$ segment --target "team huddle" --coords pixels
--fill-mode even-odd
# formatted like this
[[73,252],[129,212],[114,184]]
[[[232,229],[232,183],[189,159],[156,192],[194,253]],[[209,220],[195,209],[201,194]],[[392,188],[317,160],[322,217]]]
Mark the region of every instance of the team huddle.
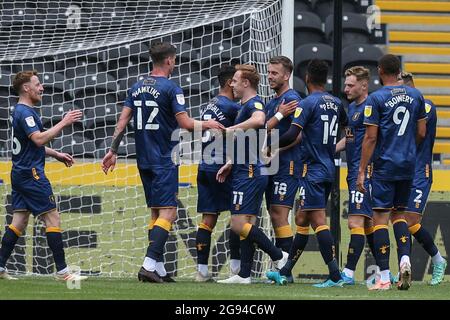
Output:
[[[171,155],[179,142],[171,140],[173,132],[180,128],[191,131],[197,128],[202,130],[202,158],[198,167],[197,182],[198,188],[197,211],[203,215],[196,236],[198,282],[214,281],[208,269],[212,233],[221,212],[231,211],[231,227],[229,239],[231,277],[216,282],[227,284],[250,284],[255,251],[257,247],[269,255],[274,269],[265,274],[272,282],[282,285],[294,282],[292,271],[308,243],[310,228],[315,232],[322,257],[329,270],[327,281],[313,285],[319,288],[355,285],[354,274],[366,240],[380,270],[379,275],[369,290],[389,290],[394,283],[401,291],[411,287],[411,234],[420,243],[431,257],[433,266],[432,285],[438,285],[443,279],[447,263],[438,250],[430,234],[420,224],[432,182],[432,152],[436,131],[436,109],[414,86],[412,74],[401,73],[401,63],[395,55],[385,55],[379,60],[378,73],[384,87],[368,95],[369,69],[357,66],[345,71],[345,94],[351,102],[346,113],[342,101],[325,91],[329,66],[326,62],[315,59],[308,64],[305,80],[309,95],[304,99],[288,85],[294,66],[289,58],[282,56],[272,57],[268,63],[268,82],[275,95],[267,104],[257,93],[261,76],[253,65],[223,65],[217,75],[220,86],[218,95],[202,108],[201,121],[189,118],[182,89],[169,78],[175,67],[176,48],[168,43],[153,43],[150,50],[153,67],[150,75],[134,84],[130,89],[114,133],[111,148],[101,162],[105,174],[114,169],[119,145],[129,122],[133,119],[135,135],[137,164],[151,218],[148,228],[149,244],[138,277],[140,281],[153,283],[174,282],[164,268],[164,247],[177,214],[178,166]],[[30,213],[43,219],[46,225],[48,244],[54,255],[57,280],[83,280],[87,278],[71,272],[65,262],[59,218],[51,186],[44,173],[45,155],[49,155],[71,167],[73,157],[44,146],[67,126],[81,119],[81,111],[71,111],[54,127],[44,132],[38,113],[32,108],[40,101],[43,90],[36,72],[24,71],[17,74],[13,84],[20,97],[13,114],[13,167],[11,171],[13,220],[4,234],[0,251],[0,279],[15,279],[6,272],[5,266],[18,239],[26,228]],[[345,150],[348,168],[349,212],[348,224],[351,234],[345,268],[341,271],[335,258],[333,238],[326,217],[327,202],[335,177],[335,156]],[[393,225],[398,255],[399,277],[393,276],[389,269],[390,243],[388,229],[389,219]],[[264,197],[275,235],[274,243],[256,223]],[[295,217],[296,230],[294,234],[288,218],[297,196],[299,205]],[[266,142],[246,138],[251,131],[264,132]],[[277,164],[275,173],[268,169],[273,162]],[[224,148],[213,149],[219,140]],[[340,140],[340,130],[345,130],[345,136]]]

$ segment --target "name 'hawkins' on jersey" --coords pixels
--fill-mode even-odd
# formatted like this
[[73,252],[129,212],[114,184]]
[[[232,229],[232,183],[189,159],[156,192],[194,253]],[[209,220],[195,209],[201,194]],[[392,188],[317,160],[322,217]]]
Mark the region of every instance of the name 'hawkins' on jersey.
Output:
[[[213,136],[209,130],[203,131],[202,144],[202,157],[199,166],[199,170],[206,171],[217,172],[226,161],[226,138],[225,134],[222,135],[220,141],[217,140],[219,136]],[[209,101],[207,105],[202,108],[201,115],[201,119],[205,121],[212,119],[220,123],[225,127],[229,127],[233,125],[239,111],[240,107],[239,105],[225,96],[219,95]]]
[[171,138],[173,131],[179,128],[176,115],[186,111],[183,90],[172,81],[164,77],[154,76],[149,76],[134,84],[129,90],[124,106],[132,109],[134,122],[137,163],[138,167],[142,169],[147,169],[153,166],[174,166],[172,159],[172,152],[177,145],[178,141],[172,141]]
[[373,178],[388,181],[409,180],[413,179],[416,161],[416,143],[417,121],[426,118],[425,103],[423,96],[417,89],[401,85],[403,86],[386,86],[374,92],[368,97],[364,111],[364,124],[369,125],[375,125],[379,127],[376,147],[373,158]]

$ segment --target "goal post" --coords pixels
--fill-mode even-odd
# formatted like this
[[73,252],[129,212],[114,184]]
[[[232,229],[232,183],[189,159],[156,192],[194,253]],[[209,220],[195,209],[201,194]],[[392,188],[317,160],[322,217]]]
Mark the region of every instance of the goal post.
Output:
[[[150,217],[136,165],[136,152],[131,124],[118,150],[119,162],[114,172],[104,175],[100,168],[101,160],[111,144],[111,138],[125,99],[128,88],[151,70],[151,63],[148,51],[150,42],[157,40],[169,41],[177,47],[177,66],[171,78],[184,90],[190,116],[199,118],[200,108],[218,93],[217,69],[224,63],[250,63],[256,66],[262,77],[258,93],[266,100],[273,95],[267,80],[267,63],[270,57],[282,54],[282,4],[280,0],[225,1],[194,1],[190,0],[166,1],[78,1],[78,6],[65,1],[42,0],[37,7],[33,1],[4,1],[0,5],[2,16],[2,34],[0,38],[0,110],[0,200],[4,204],[0,219],[1,234],[12,220],[10,172],[13,148],[9,118],[17,97],[10,87],[15,72],[35,68],[44,86],[43,100],[39,108],[44,127],[48,128],[59,122],[67,110],[80,109],[84,113],[83,121],[67,128],[49,144],[53,148],[74,155],[76,163],[70,169],[49,158],[46,161],[46,174],[52,184],[62,218],[63,237],[68,264],[78,266],[83,273],[102,276],[125,277],[134,276],[143,260],[148,243],[147,228]],[[178,217],[172,228],[165,249],[165,265],[170,274],[183,278],[192,278],[196,271],[195,233],[201,217],[196,211],[196,165],[182,165],[180,169],[180,181]],[[52,255],[47,245],[42,221],[30,221],[30,225],[16,247],[7,265],[8,270],[14,273],[50,274],[54,271]],[[228,263],[229,213],[225,212],[220,217],[212,238],[210,262],[214,276],[228,276]],[[252,276],[260,277],[268,266],[268,258],[258,250]],[[267,234],[273,234],[267,212],[264,208],[259,222]]]

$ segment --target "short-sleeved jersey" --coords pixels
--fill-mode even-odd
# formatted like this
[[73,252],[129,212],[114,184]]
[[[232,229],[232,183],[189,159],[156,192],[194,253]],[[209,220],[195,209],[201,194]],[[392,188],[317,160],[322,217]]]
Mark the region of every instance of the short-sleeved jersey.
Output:
[[437,120],[436,109],[435,105],[429,100],[425,98],[425,109],[427,116],[427,123],[426,134],[425,138],[417,147],[417,158],[415,170],[415,178],[421,177],[432,178],[432,165],[433,149],[435,140]]
[[171,141],[172,132],[179,128],[176,118],[177,113],[186,112],[185,105],[185,101],[182,89],[172,81],[164,77],[156,76],[149,76],[134,84],[128,91],[128,96],[125,102],[125,107],[130,107],[133,111],[137,161],[138,168],[147,169],[153,166],[173,166],[174,164],[171,157],[171,153],[178,143],[178,141]]
[[336,141],[338,132],[339,124],[346,124],[346,114],[339,99],[325,92],[314,92],[304,99],[300,103],[294,114],[293,124],[303,128],[302,135],[301,149],[303,154],[302,157],[305,167],[303,175],[307,180],[315,182],[333,182],[335,177],[335,163],[334,158]]
[[14,109],[12,116],[12,135],[13,143],[12,148],[13,152],[12,159],[12,172],[19,172],[30,171],[34,168],[35,170],[43,172],[45,164],[45,146],[38,147],[30,138],[33,133],[39,131],[43,131],[43,127],[39,115],[33,108],[23,104],[17,104]]
[[373,177],[376,179],[392,181],[405,180],[413,179],[416,160],[416,137],[417,121],[426,118],[425,105],[424,99],[422,95],[417,89],[402,85],[400,86],[386,86],[372,93],[366,101],[364,112],[364,123],[367,125],[377,125],[379,128],[376,148],[373,157]]
[[[201,115],[202,120],[208,120],[213,119],[220,123],[225,127],[229,127],[233,125],[240,108],[238,104],[226,97],[219,94],[218,96],[210,100],[208,104],[202,108]],[[226,163],[226,140],[225,135],[223,135],[220,143],[221,148],[216,149],[211,146],[212,150],[208,150],[208,146],[215,142],[217,138],[211,135],[210,131],[206,130],[203,134],[202,141],[202,158],[199,166],[199,170],[206,171],[217,172],[222,165]]]
[[[258,147],[260,147],[259,136],[258,130],[253,130],[250,132],[236,132],[236,136],[234,140],[234,151],[233,174],[233,178],[253,178],[261,175],[261,168],[263,165],[260,160]],[[235,125],[243,122],[249,119],[253,113],[258,111],[265,112],[263,100],[259,96],[255,96],[241,105],[240,110],[235,120]],[[250,139],[248,133],[255,139],[250,146]],[[256,129],[262,129],[261,127]]]
[[[285,174],[288,175],[297,175],[298,171],[296,170],[301,170],[301,160],[300,143],[288,149],[280,152],[279,157],[279,167],[278,174],[281,175]],[[279,105],[284,101],[285,104],[295,100],[299,103],[302,99],[298,93],[294,89],[289,89],[281,95],[273,98],[266,106],[266,121],[270,120],[278,111]],[[278,129],[280,137],[287,132],[289,128],[294,117],[294,114],[293,114],[281,120],[274,129]]]
[[346,156],[348,171],[348,179],[356,179],[358,174],[359,165],[361,157],[362,144],[364,137],[366,128],[364,124],[364,115],[365,99],[362,103],[358,104],[354,102],[351,103],[348,108],[348,124],[345,129],[346,139]]

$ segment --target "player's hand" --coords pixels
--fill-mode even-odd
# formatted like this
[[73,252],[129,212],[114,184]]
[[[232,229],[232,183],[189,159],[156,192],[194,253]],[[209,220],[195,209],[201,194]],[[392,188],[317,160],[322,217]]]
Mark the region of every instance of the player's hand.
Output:
[[285,104],[283,99],[282,104],[280,104],[278,108],[278,112],[282,113],[284,117],[286,117],[294,112],[298,106],[298,102],[295,100],[293,100]]
[[70,125],[80,120],[81,120],[83,113],[82,115],[82,111],[78,110],[69,110],[71,111],[67,112],[62,121],[66,127],[67,126]]
[[108,171],[110,169],[111,173],[114,169],[116,164],[117,156],[117,155],[110,150],[104,157],[102,160],[102,169],[106,176]]
[[365,177],[365,173],[363,172],[361,173],[359,173],[358,176],[356,186],[357,186],[357,190],[362,193],[366,193],[367,190],[365,189],[364,185]]
[[73,155],[71,155],[67,153],[62,153],[58,152],[55,156],[54,158],[59,161],[65,164],[66,167],[71,167],[74,163],[75,162],[72,156]]
[[225,128],[221,123],[216,121],[212,119],[205,121],[205,128],[208,129],[212,129],[225,130]]
[[217,173],[216,178],[216,180],[220,183],[226,182],[225,181],[226,179],[229,174],[231,173],[232,165],[231,163],[227,163],[221,167]]

